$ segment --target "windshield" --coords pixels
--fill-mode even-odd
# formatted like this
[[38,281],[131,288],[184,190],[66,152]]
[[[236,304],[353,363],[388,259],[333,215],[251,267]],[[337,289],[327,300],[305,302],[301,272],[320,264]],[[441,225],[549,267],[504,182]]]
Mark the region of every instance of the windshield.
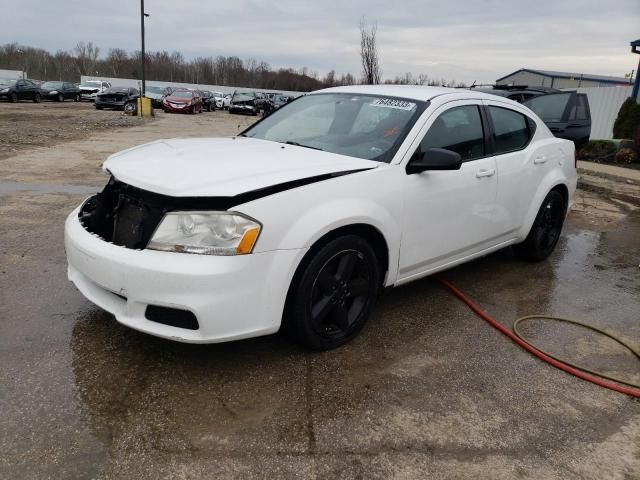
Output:
[[359,158],[389,162],[426,105],[423,101],[358,94],[315,94],[302,97],[278,110],[244,132],[244,136],[284,143],[288,143]]
[[151,93],[159,94],[163,94],[164,93],[164,89],[163,87],[159,87],[149,86],[151,87],[146,87],[146,92]]
[[51,89],[58,88],[62,88],[63,84],[63,82],[58,82],[50,81],[42,84],[41,87],[45,89],[48,88],[53,88]]
[[100,88],[100,82],[94,81],[86,81],[88,82],[83,82],[79,85],[82,87]]
[[13,79],[0,79],[0,85],[5,86],[11,86],[16,84],[17,80]]
[[232,100],[237,101],[241,101],[254,100],[255,98],[255,93],[251,92],[237,92],[233,94],[233,96]]
[[189,98],[189,99],[193,97],[193,95],[191,91],[183,91],[177,90],[179,91],[174,91],[171,96],[173,97],[182,98]]
[[524,104],[540,117],[545,122],[558,122],[562,121],[563,115],[572,94],[570,92],[561,94],[543,95],[531,98],[525,101]]

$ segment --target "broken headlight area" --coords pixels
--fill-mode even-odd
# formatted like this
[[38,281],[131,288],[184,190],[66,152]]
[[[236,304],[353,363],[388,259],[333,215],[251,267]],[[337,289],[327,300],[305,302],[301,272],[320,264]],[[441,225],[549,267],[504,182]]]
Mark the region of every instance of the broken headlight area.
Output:
[[156,199],[154,202],[153,194],[120,182],[112,178],[101,193],[89,198],[82,206],[79,213],[79,221],[86,230],[113,244],[133,249],[144,249],[167,210],[167,205]]
[[176,252],[213,255],[241,255],[251,253],[261,230],[261,225],[256,221],[240,214],[227,211],[234,199],[225,197],[173,197],[146,191],[118,181],[112,177],[102,192],[88,199],[82,206],[79,213],[79,221],[86,230],[108,242],[131,249],[151,249]]

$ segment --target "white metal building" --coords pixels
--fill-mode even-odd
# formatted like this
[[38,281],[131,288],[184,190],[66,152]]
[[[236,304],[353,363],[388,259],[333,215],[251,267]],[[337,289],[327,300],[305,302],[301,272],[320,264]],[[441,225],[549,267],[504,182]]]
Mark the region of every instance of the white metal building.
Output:
[[552,71],[523,68],[496,80],[496,84],[513,84],[518,85],[541,86],[560,89],[567,88],[573,88],[626,86],[631,85],[630,80],[620,77],[616,77],[578,73]]

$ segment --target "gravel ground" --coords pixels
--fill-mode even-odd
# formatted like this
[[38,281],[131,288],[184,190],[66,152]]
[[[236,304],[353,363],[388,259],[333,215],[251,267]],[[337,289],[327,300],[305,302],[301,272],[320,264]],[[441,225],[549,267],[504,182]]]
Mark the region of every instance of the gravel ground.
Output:
[[84,138],[98,131],[120,127],[129,127],[143,124],[149,121],[134,117],[125,115],[120,111],[97,111],[89,102],[75,103],[68,100],[62,103],[54,102],[43,102],[39,104],[28,102],[21,102],[16,104],[0,103],[0,159],[10,157],[21,151],[25,151],[34,147],[50,147],[71,140],[76,140]]

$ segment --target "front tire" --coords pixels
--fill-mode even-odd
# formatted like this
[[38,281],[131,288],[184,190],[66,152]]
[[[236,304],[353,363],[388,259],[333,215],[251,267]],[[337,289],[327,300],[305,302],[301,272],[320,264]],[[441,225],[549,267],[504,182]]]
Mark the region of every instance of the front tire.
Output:
[[298,269],[292,283],[287,301],[284,328],[297,342],[312,350],[326,350],[335,348],[346,343],[356,336],[365,325],[380,290],[381,280],[381,271],[379,262],[371,245],[360,237],[353,235],[346,235],[333,240],[322,247],[311,257],[305,260]]
[[560,236],[566,213],[566,203],[562,194],[556,190],[552,190],[545,198],[536,217],[529,233],[524,242],[514,246],[514,250],[517,256],[523,260],[539,262],[544,260],[549,257],[555,248]]
[[10,102],[13,103],[17,103],[18,101],[18,97],[16,93],[14,91],[10,96]]
[[57,99],[58,102],[64,102],[64,98],[63,94],[58,94]]

